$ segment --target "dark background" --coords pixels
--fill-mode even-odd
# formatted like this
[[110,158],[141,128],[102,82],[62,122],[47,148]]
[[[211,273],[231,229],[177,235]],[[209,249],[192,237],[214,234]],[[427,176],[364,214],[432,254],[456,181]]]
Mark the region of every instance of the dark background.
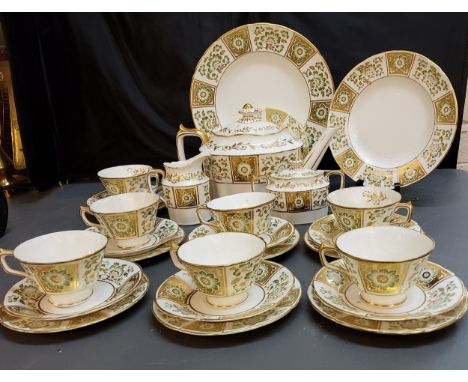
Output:
[[[336,86],[350,69],[368,56],[387,50],[398,49],[412,50],[427,56],[439,65],[452,81],[459,103],[459,128],[453,146],[440,167],[455,167],[466,86],[468,54],[468,14],[352,14],[330,13],[295,14],[287,13],[107,14],[40,14],[3,14],[2,19],[10,55],[17,108],[26,159],[32,183],[39,189],[46,189],[59,180],[94,177],[98,169],[125,163],[145,163],[160,167],[163,161],[176,159],[175,138],[179,123],[192,126],[189,104],[189,91],[191,78],[197,62],[207,47],[223,33],[239,25],[260,21],[282,24],[303,34],[315,44],[329,64]],[[320,168],[337,168],[333,158],[328,152]],[[192,142],[194,152],[196,144]]]

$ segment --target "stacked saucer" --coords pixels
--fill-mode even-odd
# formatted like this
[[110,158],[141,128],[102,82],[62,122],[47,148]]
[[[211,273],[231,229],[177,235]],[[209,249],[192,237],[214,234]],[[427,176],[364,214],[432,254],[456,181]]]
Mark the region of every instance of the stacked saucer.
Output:
[[[125,259],[129,261],[138,261],[155,257],[167,252],[168,252],[172,245],[181,243],[184,238],[185,234],[182,228],[177,225],[174,221],[162,218],[156,218],[156,223],[154,231],[149,234],[149,241],[141,245],[129,248],[120,248],[115,239],[109,238],[105,256],[111,258],[118,258]],[[102,228],[98,227],[90,227],[85,230],[100,233],[106,235],[106,231]]]
[[[462,281],[452,272],[435,263],[426,260],[434,248],[434,242],[425,235],[402,227],[381,226],[356,229],[343,234],[336,240],[335,247],[322,245],[319,253],[324,267],[319,270],[312,280],[307,293],[313,307],[323,316],[339,324],[356,329],[384,334],[413,334],[429,332],[441,329],[461,319],[467,310],[467,294]],[[336,252],[341,259],[328,263],[324,256],[331,251]]]
[[[263,192],[245,192],[222,197],[212,200],[205,205],[198,206],[197,211],[199,218],[202,223],[199,227],[195,228],[189,235],[189,240],[220,232],[244,232],[253,234],[259,237],[266,243],[266,247],[264,255],[264,259],[270,259],[289,251],[298,244],[300,236],[292,223],[284,219],[271,216],[275,200],[275,195]],[[211,215],[212,219],[208,220],[205,217]]]
[[[307,246],[314,251],[318,252],[321,245],[324,244],[332,245],[338,235],[344,232],[344,231],[337,222],[333,214],[328,215],[319,219],[310,225],[304,236],[304,240]],[[391,217],[390,224],[395,226],[406,227],[418,232],[423,232],[420,226],[414,219],[407,223],[406,217],[397,213]]]
[[85,224],[89,226],[87,230],[101,233],[109,238],[108,244],[106,248],[106,257],[121,258],[131,261],[137,261],[154,257],[167,252],[173,243],[179,244],[184,239],[184,232],[174,221],[155,217],[162,202],[160,195],[156,192],[157,188],[151,184],[151,178],[162,174],[161,170],[142,165],[125,165],[102,170],[97,174],[107,190],[88,198],[86,207],[81,207],[81,215]]
[[[48,333],[72,330],[99,322],[123,312],[139,301],[145,294],[148,288],[148,280],[141,267],[130,261],[119,259],[103,259],[104,251],[107,240],[104,236],[94,232],[76,231],[64,231],[41,236],[27,241],[16,248],[14,252],[2,250],[1,261],[5,271],[25,277],[9,289],[4,298],[0,314],[0,321],[2,325],[12,330],[31,333]],[[17,271],[9,267],[5,258],[12,254],[27,272]]]
[[[153,302],[153,311],[156,318],[165,326],[176,331],[194,335],[221,335],[245,332],[273,323],[286,315],[298,304],[301,294],[301,285],[289,269],[279,264],[263,259],[264,241],[252,234],[232,232],[223,232],[195,238],[176,249],[171,250],[171,255],[175,265],[182,269],[164,281],[157,290]],[[218,256],[222,249],[224,256]]]

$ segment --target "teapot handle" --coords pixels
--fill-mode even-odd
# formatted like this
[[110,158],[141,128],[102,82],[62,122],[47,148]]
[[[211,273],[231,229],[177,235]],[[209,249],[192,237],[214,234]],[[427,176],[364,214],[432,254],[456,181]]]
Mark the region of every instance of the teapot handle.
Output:
[[185,150],[184,145],[184,139],[188,136],[199,137],[202,142],[202,146],[203,145],[209,142],[209,137],[207,133],[201,130],[194,128],[188,128],[181,124],[179,126],[179,130],[176,136],[176,142],[178,158],[180,160],[186,160]]

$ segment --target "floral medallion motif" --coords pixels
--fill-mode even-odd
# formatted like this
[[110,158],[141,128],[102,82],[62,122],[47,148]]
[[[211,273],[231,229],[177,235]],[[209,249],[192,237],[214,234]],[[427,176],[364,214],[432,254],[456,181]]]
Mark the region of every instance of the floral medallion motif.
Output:
[[225,35],[222,39],[228,48],[235,57],[238,57],[246,53],[251,51],[250,39],[247,27],[241,27]]
[[101,216],[114,235],[118,237],[126,237],[137,236],[138,231],[137,228],[137,219],[135,213],[130,213],[123,215],[113,215]]
[[288,41],[289,35],[288,31],[279,27],[275,27],[268,25],[257,25],[254,30],[254,43],[256,47],[256,50],[260,50],[271,51],[275,53],[279,53],[284,50]]
[[435,102],[436,114],[436,119],[437,123],[444,124],[456,124],[457,120],[457,106],[456,99],[452,91],[450,93],[444,96]]
[[388,74],[408,75],[411,69],[414,60],[415,54],[408,52],[386,52],[386,56],[388,68]]
[[395,287],[395,286],[399,281],[400,278],[398,274],[395,270],[381,269],[373,269],[365,274],[366,279],[369,283],[372,288],[377,289],[383,290]]
[[212,293],[216,292],[220,290],[220,281],[217,277],[215,273],[206,272],[202,270],[191,273],[193,274],[194,280],[199,286],[202,290],[208,292]]
[[188,188],[176,188],[174,189],[176,198],[176,202],[177,208],[193,208],[197,206],[198,200],[197,187],[192,187]]
[[271,122],[281,127],[285,120],[288,115],[287,113],[278,109],[270,108],[266,108],[265,111],[266,121]]
[[224,220],[224,225],[228,231],[239,232],[251,232],[252,221],[251,220],[251,211],[244,213],[238,213],[226,214]]
[[421,271],[418,278],[418,283],[423,285],[426,286],[430,285],[434,282],[433,281],[437,279],[438,273],[437,269],[433,268],[425,268],[421,270]]
[[426,175],[425,171],[421,165],[418,160],[415,160],[404,166],[399,169],[399,178],[401,185],[407,185],[415,182]]
[[209,54],[204,56],[201,63],[198,66],[198,71],[200,75],[210,80],[217,80],[227,66],[230,64],[231,60],[226,51],[224,47],[220,44],[215,44],[211,49]]
[[65,269],[50,269],[50,270],[43,272],[40,277],[42,283],[48,291],[61,291],[65,289],[70,286],[73,280],[73,276]]
[[311,191],[297,191],[295,192],[285,192],[286,196],[287,210],[291,212],[306,211],[311,210]]
[[311,121],[316,123],[322,126],[326,127],[327,125],[328,114],[330,102],[313,102],[311,105],[310,113],[309,118]]
[[195,80],[192,83],[191,95],[192,99],[192,107],[214,106],[215,91],[215,87],[199,81]]
[[349,112],[354,101],[357,95],[349,86],[342,82],[336,91],[336,92],[331,105],[331,109],[344,112]]
[[232,177],[235,182],[251,182],[254,177],[258,176],[257,163],[257,156],[245,156],[239,157],[230,157],[230,160],[232,168]]
[[127,192],[126,191],[125,184],[124,180],[118,179],[110,179],[100,178],[101,181],[110,195],[115,195],[123,193]]
[[335,217],[345,230],[352,230],[358,228],[362,226],[360,211],[357,211],[357,214],[352,211],[341,210],[339,211],[335,208],[333,209]]
[[286,55],[294,64],[300,67],[310,59],[318,50],[306,39],[295,33],[294,36],[287,52]]
[[358,157],[352,148],[351,148],[334,158],[338,164],[345,172],[347,174],[351,176],[357,172],[361,166],[363,162]]

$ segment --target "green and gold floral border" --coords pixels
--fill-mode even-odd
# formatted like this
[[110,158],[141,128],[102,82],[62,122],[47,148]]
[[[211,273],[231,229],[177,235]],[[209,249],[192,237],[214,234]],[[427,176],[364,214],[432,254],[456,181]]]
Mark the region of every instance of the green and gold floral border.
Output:
[[[397,182],[402,186],[407,186],[421,180],[437,167],[449,150],[456,132],[458,116],[458,106],[456,96],[450,81],[441,68],[429,59],[415,52],[399,50],[384,52],[370,57],[353,68],[346,76],[337,89],[331,103],[327,124],[328,128],[339,128],[332,140],[330,146],[333,155],[340,168],[355,181],[363,179],[366,184],[380,186],[391,186]],[[431,138],[424,149],[414,158],[402,166],[391,168],[381,168],[367,164],[351,144],[348,125],[353,106],[360,93],[372,83],[388,76],[406,77],[420,84],[431,98],[434,108],[434,126]]]
[[213,129],[219,126],[216,105],[217,87],[224,73],[231,64],[244,55],[259,52],[269,52],[281,56],[295,65],[300,72],[308,88],[310,105],[307,120],[298,121],[283,111],[276,109],[266,110],[266,119],[282,126],[289,125],[293,129],[299,124],[306,139],[307,147],[311,148],[314,140],[318,139],[327,125],[328,110],[334,93],[334,86],[333,79],[326,61],[315,46],[306,37],[284,26],[267,23],[255,23],[241,26],[227,32],[210,45],[197,64],[191,83],[190,96],[190,104],[195,127],[209,133]]

